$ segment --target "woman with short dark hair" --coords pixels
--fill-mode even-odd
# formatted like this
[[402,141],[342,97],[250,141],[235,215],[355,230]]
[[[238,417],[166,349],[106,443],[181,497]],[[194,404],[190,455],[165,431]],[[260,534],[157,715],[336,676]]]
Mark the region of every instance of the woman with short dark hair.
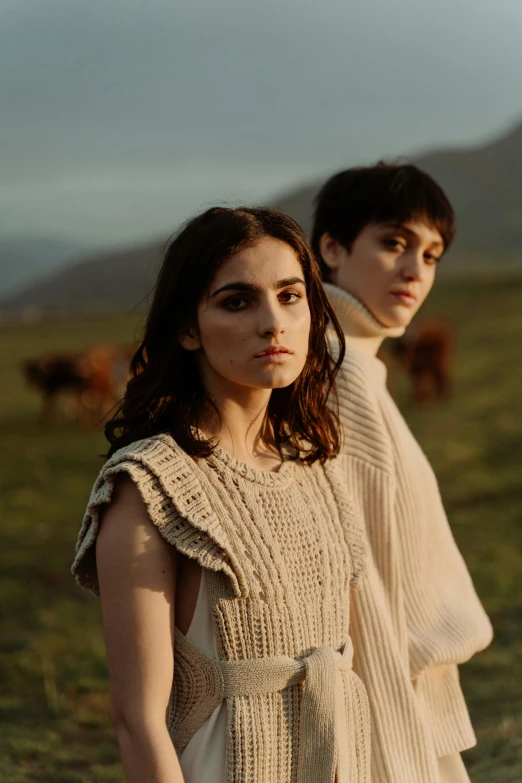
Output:
[[352,633],[355,650],[355,668],[366,686],[372,714],[372,783],[470,783],[460,753],[476,742],[460,685],[457,666],[488,645],[493,632],[451,533],[433,471],[386,388],[386,367],[376,354],[385,337],[400,337],[432,289],[439,261],[452,242],[455,230],[455,214],[444,192],[430,176],[413,165],[381,164],[344,170],[327,181],[317,197],[312,244],[322,268],[326,292],[346,335],[346,354],[337,381],[340,418],[345,436],[344,481],[365,522],[369,554],[367,579],[352,601]]

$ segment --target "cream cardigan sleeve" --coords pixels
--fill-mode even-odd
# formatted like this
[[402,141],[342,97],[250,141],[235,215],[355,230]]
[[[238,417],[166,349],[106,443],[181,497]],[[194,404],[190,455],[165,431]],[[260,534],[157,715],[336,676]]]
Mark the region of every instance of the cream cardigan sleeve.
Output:
[[393,448],[396,483],[396,494],[394,504],[408,638],[410,669],[420,706],[431,729],[437,755],[443,756],[462,751],[475,745],[476,741],[460,684],[457,664],[462,664],[490,643],[492,636],[491,625],[477,596],[468,570],[454,539],[442,502],[436,478],[426,458],[388,394],[384,392],[383,409]]
[[[381,640],[377,648],[382,671],[404,680],[400,687],[407,691],[406,678],[415,695],[415,702],[404,711],[401,700],[396,699],[391,708],[406,728],[413,720],[411,710],[416,712],[415,720],[427,726],[437,757],[459,752],[475,744],[475,738],[460,686],[457,666],[488,645],[491,638],[491,626],[478,600],[465,564],[457,548],[446,518],[433,472],[420,448],[386,390],[385,377],[376,359],[348,350],[338,381],[339,410],[344,432],[344,452],[347,486],[357,499],[364,520],[374,568],[366,589],[373,594],[359,604],[359,629],[366,635],[380,634]],[[374,609],[370,614],[362,605],[374,603]],[[378,710],[380,695],[376,693],[374,710]],[[373,685],[367,683],[371,703]]]

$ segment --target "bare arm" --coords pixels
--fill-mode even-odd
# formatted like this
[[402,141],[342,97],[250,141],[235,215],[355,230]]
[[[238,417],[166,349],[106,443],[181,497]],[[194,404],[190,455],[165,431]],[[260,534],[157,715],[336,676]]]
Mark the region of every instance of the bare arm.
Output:
[[174,668],[174,608],[177,559],[175,550],[166,543],[148,517],[145,505],[131,479],[124,477],[118,481],[113,501],[106,510],[96,545],[96,556],[101,598],[103,622],[111,687],[112,713],[124,768],[128,783],[183,783],[183,777],[177,756],[168,733],[166,720]]

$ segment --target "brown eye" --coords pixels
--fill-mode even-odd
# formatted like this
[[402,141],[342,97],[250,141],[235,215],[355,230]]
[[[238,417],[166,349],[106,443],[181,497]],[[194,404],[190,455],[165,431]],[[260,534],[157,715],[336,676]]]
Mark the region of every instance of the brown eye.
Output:
[[404,250],[405,248],[404,244],[398,239],[394,238],[389,238],[384,240],[384,244],[387,248],[395,250]]
[[226,309],[232,312],[236,311],[240,311],[244,309],[249,305],[249,301],[243,297],[234,296],[236,297],[230,297],[222,302],[222,306]]
[[297,304],[304,296],[298,292],[292,291],[287,291],[280,294],[279,299],[285,304]]

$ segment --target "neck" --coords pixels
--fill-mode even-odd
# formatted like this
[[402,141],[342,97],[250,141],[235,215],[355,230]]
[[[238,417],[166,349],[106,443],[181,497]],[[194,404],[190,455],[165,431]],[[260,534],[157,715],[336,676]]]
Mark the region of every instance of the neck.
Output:
[[205,387],[219,412],[219,417],[212,410],[200,426],[202,433],[236,458],[249,464],[256,469],[275,470],[281,464],[281,458],[274,443],[267,411],[272,389],[255,389],[219,382],[214,379],[212,383],[205,383]]
[[354,348],[367,355],[375,357],[384,339],[388,337],[400,337],[404,332],[406,327],[388,327],[380,323],[359,299],[348,292],[330,283],[325,283],[324,286],[330,302],[341,324],[345,337],[348,346]]

